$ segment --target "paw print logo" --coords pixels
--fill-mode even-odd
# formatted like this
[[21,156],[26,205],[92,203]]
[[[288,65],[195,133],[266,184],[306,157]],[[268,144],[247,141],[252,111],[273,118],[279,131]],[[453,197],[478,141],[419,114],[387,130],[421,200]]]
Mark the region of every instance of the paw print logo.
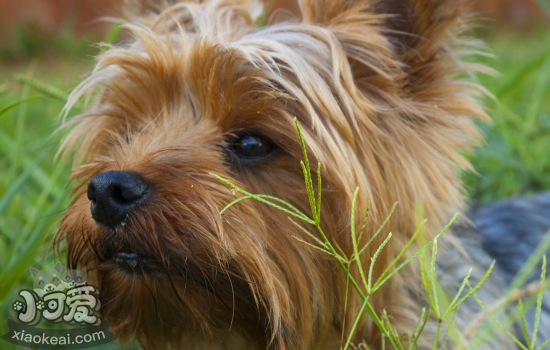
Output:
[[37,301],[36,304],[36,308],[39,310],[43,310],[45,307],[45,305],[43,301]]
[[23,310],[23,304],[19,301],[15,301],[17,302],[14,302],[12,306],[14,311],[18,312]]

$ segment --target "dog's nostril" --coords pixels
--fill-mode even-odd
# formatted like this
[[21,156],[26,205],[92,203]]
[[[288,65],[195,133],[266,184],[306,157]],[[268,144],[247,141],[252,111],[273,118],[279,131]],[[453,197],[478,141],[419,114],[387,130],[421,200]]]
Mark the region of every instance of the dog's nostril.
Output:
[[115,182],[110,189],[110,193],[113,200],[121,204],[129,204],[140,200],[143,196],[148,187],[143,183],[135,180],[127,183],[120,184]]
[[95,187],[93,184],[94,183],[90,183],[87,190],[87,198],[92,201],[94,201],[96,200]]
[[123,204],[125,204],[131,202],[131,200],[126,200],[122,194],[122,190],[119,186],[115,184],[111,190],[111,195],[112,199],[118,203]]
[[148,187],[144,179],[138,174],[133,172],[117,171],[110,171],[96,176],[90,181],[88,188],[88,199],[92,200],[91,207],[92,217],[99,223],[111,228],[114,228],[123,222],[130,210],[145,199],[148,191]]

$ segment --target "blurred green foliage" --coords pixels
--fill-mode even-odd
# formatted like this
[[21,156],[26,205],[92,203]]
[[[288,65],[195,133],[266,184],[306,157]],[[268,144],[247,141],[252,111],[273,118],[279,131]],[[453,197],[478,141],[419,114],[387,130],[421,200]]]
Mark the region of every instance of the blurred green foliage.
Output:
[[[58,223],[70,200],[70,187],[68,183],[70,164],[54,160],[62,135],[55,130],[59,125],[58,117],[69,91],[93,65],[93,58],[100,50],[87,38],[77,38],[65,30],[58,38],[48,38],[30,29],[17,29],[13,43],[0,49],[0,312],[0,334],[6,334],[5,316],[10,315],[15,319],[10,302],[15,300],[20,289],[27,288],[33,284],[28,268],[34,266],[40,269],[52,266],[58,257],[51,244]],[[10,348],[10,344],[1,340],[0,349]],[[119,348],[110,343],[100,349]]]
[[498,71],[498,77],[481,76],[480,81],[494,96],[494,100],[487,101],[492,124],[480,126],[486,137],[486,144],[476,150],[470,157],[473,166],[477,173],[466,174],[464,178],[471,197],[482,202],[487,202],[520,194],[532,194],[550,188],[550,28],[545,27],[530,33],[514,34],[496,37],[489,42],[489,47],[495,58],[484,58],[482,62]]
[[11,29],[12,37],[9,43],[0,45],[0,60],[17,60],[41,57],[49,55],[57,56],[61,53],[66,58],[79,57],[83,57],[94,54],[97,50],[92,44],[97,42],[99,39],[92,36],[76,37],[73,31],[68,28],[63,28],[58,36],[53,36],[29,25],[18,25]]

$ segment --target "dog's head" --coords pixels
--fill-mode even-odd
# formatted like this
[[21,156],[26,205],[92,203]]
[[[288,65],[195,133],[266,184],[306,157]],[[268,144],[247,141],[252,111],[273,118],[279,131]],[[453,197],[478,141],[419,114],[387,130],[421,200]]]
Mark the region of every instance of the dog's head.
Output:
[[[471,117],[484,118],[472,83],[454,79],[478,67],[461,62],[463,39],[456,39],[467,26],[461,0],[323,0],[301,1],[302,19],[287,17],[259,29],[255,23],[262,10],[257,1],[239,0],[163,3],[134,1],[132,21],[124,25],[133,38],[129,44],[111,47],[99,57],[95,71],[71,94],[70,106],[85,94],[93,100],[87,111],[67,122],[72,128],[62,148],[74,151],[75,196],[63,219],[58,239],[67,239],[71,266],[85,266],[102,291],[103,316],[111,322],[113,331],[123,340],[136,336],[148,348],[163,343],[248,342],[280,349],[306,348],[319,344],[351,324],[361,303],[351,295],[346,316],[343,312],[346,279],[332,258],[293,239],[312,240],[288,219],[288,214],[253,200],[243,200],[220,215],[220,210],[237,198],[235,192],[211,175],[218,174],[250,192],[277,196],[310,214],[301,166],[302,152],[293,117],[301,124],[314,175],[318,161],[322,164],[321,226],[328,237],[348,254],[352,248],[349,236],[352,193],[359,186],[357,214],[363,213],[370,202],[366,239],[380,225],[394,202],[400,202],[388,225],[395,237],[380,255],[375,271],[382,270],[415,229],[415,210],[421,204],[433,230],[462,204],[457,170],[468,166],[458,151],[473,145],[478,135]],[[376,310],[387,309],[397,323],[406,323],[407,292],[402,289],[404,278],[396,277],[385,291],[371,297]],[[378,335],[365,317],[359,325],[361,337],[375,339]],[[366,266],[373,251],[364,252]]]

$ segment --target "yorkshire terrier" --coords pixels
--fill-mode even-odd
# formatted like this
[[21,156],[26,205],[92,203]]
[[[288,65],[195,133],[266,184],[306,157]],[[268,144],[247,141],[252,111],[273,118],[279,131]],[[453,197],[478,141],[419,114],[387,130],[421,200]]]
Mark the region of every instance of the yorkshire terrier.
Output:
[[[379,252],[372,274],[379,277],[416,232],[419,214],[429,219],[424,228],[427,240],[435,236],[456,212],[468,210],[459,175],[470,166],[463,154],[481,141],[476,123],[488,120],[481,101],[484,92],[471,77],[488,69],[463,57],[479,51],[479,43],[466,37],[472,17],[466,0],[301,0],[301,18],[280,14],[261,27],[255,24],[263,12],[262,2],[254,0],[157,1],[128,0],[126,28],[132,38],[129,44],[110,46],[99,57],[95,71],[72,92],[67,109],[84,95],[91,102],[87,111],[65,122],[71,129],[61,148],[74,155],[75,196],[62,220],[57,240],[66,242],[71,268],[87,267],[89,280],[95,282],[101,291],[102,315],[122,343],[137,340],[144,349],[338,349],[354,326],[352,343],[380,349],[388,340],[366,312],[353,326],[363,302],[358,294],[348,290],[347,278],[333,258],[294,239],[312,240],[288,218],[288,214],[251,199],[242,200],[220,215],[220,211],[237,196],[235,192],[211,174],[217,174],[249,192],[279,197],[306,214],[311,211],[300,163],[302,150],[293,118],[299,121],[313,173],[321,162],[322,191],[321,226],[329,241],[351,257],[354,245],[349,233],[353,194],[358,187],[355,226],[360,227],[368,205],[365,233],[359,243],[364,245],[387,217],[393,203],[399,203],[383,230],[394,235]],[[472,286],[496,258],[496,270],[477,294],[488,306],[502,296],[510,277],[522,264],[508,259],[524,236],[505,227],[490,232],[491,222],[479,229],[464,220],[441,237],[438,269],[443,287],[456,288],[473,265]],[[416,258],[368,298],[377,316],[386,312],[396,333],[404,338],[412,332],[427,301],[422,284],[420,265]],[[473,298],[462,306],[455,323],[463,330],[480,309]],[[416,347],[431,348],[438,320],[431,317]],[[486,341],[486,349],[512,349],[516,346],[508,337],[496,335]],[[371,259],[387,235],[382,234],[360,255],[363,266],[370,267]],[[550,224],[546,213],[540,225],[523,251],[530,253]],[[513,216],[519,211],[504,203],[500,209],[484,208]],[[350,274],[360,281],[360,272],[352,267]],[[550,207],[548,194],[539,199]],[[485,219],[473,210],[471,218]],[[542,205],[529,214],[543,213]],[[504,236],[511,244],[498,244]],[[440,346],[453,347],[451,340]]]

